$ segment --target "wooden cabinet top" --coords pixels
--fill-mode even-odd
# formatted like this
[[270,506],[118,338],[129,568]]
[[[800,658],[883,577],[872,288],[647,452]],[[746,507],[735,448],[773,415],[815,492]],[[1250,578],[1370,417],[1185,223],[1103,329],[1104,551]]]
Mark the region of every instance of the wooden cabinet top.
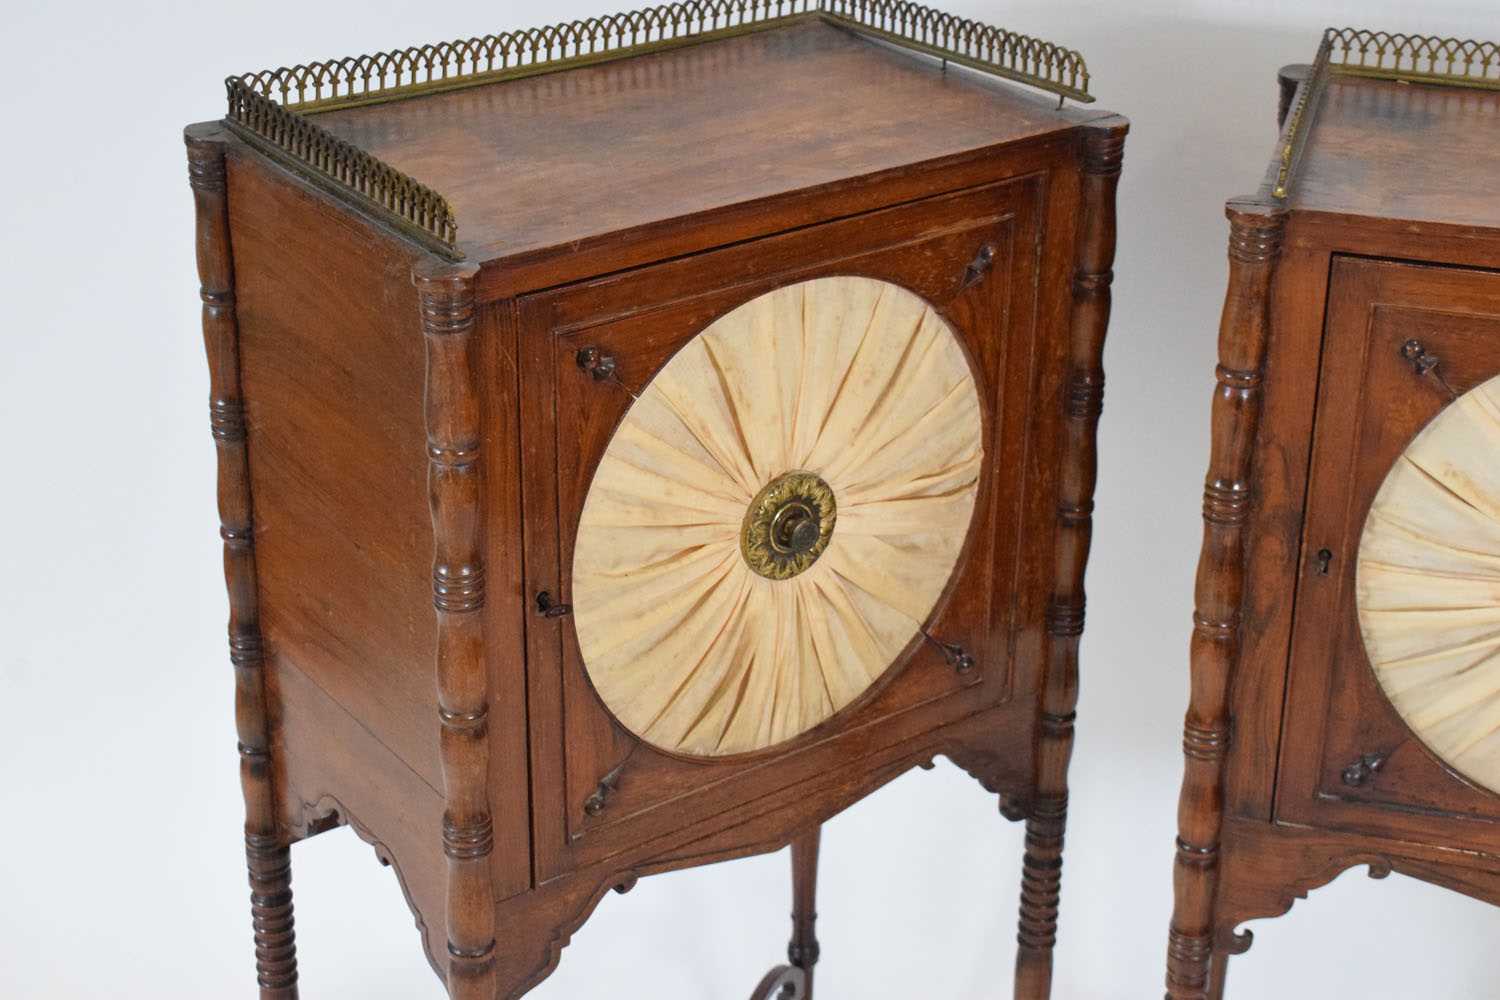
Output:
[[1330,80],[1292,195],[1293,207],[1337,213],[1500,228],[1500,91],[1351,78]]
[[229,125],[289,165],[450,256],[481,262],[553,259],[587,250],[590,242],[737,208],[753,209],[794,192],[821,191],[930,164],[982,157],[987,150],[1067,131],[1102,114],[1064,105],[1064,99],[1089,102],[1087,70],[1078,52],[910,4],[868,0],[757,0],[728,5],[687,4],[545,29],[231,77]]
[[1400,35],[1351,29],[1328,30],[1313,65],[1288,68],[1283,74],[1289,100],[1282,141],[1261,196],[1291,209],[1365,217],[1500,229],[1500,46],[1490,43]]

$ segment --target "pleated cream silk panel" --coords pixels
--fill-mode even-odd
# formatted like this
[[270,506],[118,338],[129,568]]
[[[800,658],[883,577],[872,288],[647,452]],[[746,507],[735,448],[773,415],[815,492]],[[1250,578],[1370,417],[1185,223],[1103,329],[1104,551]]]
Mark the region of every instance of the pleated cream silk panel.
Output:
[[764,294],[718,319],[679,350],[642,391],[607,446],[585,499],[574,554],[571,596],[578,640],[588,675],[607,707],[625,727],[651,744],[678,753],[714,757],[765,749],[814,728],[869,690],[920,633],[947,585],[971,525],[983,456],[981,407],[974,377],[954,331],[923,299],[895,285],[861,277],[831,277],[795,284]]
[[1500,792],[1500,377],[1461,396],[1424,428],[1406,449],[1378,491],[1362,535],[1357,570],[1357,605],[1364,646],[1382,687],[1401,716],[1427,747],[1459,772],[1492,791]]

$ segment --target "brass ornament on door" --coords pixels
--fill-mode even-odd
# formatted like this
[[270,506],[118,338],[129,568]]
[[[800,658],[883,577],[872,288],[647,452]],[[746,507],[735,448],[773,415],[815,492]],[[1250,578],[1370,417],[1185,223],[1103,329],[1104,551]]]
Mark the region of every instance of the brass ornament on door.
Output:
[[747,564],[758,575],[774,580],[788,580],[808,569],[827,548],[837,522],[837,503],[831,487],[815,474],[797,471],[784,474],[769,482],[753,500],[747,511],[741,533],[741,552]]

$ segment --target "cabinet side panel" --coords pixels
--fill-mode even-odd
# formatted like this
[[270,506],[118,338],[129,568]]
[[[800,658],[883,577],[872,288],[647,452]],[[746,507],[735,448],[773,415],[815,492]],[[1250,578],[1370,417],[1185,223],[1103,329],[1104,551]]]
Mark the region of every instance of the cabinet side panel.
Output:
[[[423,342],[410,268],[416,252],[339,209],[242,148],[230,152],[230,219],[239,270],[241,345],[267,669],[272,674],[295,668],[435,790],[442,790],[433,661],[436,640],[431,581],[432,538],[427,499],[426,438],[423,419]],[[324,769],[326,755],[316,746],[288,745],[286,765],[294,784],[303,785],[299,769]]]

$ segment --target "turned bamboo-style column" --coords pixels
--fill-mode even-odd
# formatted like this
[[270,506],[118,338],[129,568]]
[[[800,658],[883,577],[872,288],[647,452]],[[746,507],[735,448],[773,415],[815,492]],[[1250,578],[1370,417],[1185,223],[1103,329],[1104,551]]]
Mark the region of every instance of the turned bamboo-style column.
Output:
[[1116,241],[1116,196],[1128,123],[1111,117],[1083,129],[1080,232],[1074,276],[1058,510],[1053,591],[1046,614],[1047,662],[1041,697],[1034,796],[1028,805],[1018,941],[1016,997],[1041,999],[1050,996],[1068,799],[1067,774],[1071,756],[1078,689],[1078,654],[1085,616],[1084,573],[1090,547],[1097,464],[1096,433],[1103,402],[1102,352],[1110,314],[1112,273]]
[[435,264],[415,271],[426,351],[425,407],[429,463],[429,492],[434,541],[434,602],[437,613],[437,674],[441,756],[446,798],[442,842],[447,859],[448,991],[455,1000],[495,1000],[495,916],[489,860],[494,846],[488,795],[489,746],[487,730],[489,687],[483,652],[482,608],[484,603],[480,446],[480,406],[475,340],[474,266]]
[[1203,505],[1204,532],[1196,583],[1196,607],[1191,645],[1191,695],[1184,728],[1185,771],[1179,809],[1179,829],[1174,874],[1174,911],[1169,936],[1167,991],[1168,1000],[1206,1000],[1221,988],[1222,974],[1211,980],[1215,946],[1214,908],[1223,807],[1223,774],[1229,739],[1228,698],[1232,672],[1239,653],[1244,575],[1243,555],[1245,527],[1252,502],[1251,461],[1262,401],[1262,374],[1270,325],[1270,288],[1284,230],[1284,212],[1256,205],[1230,206],[1230,277],[1220,330],[1219,361],[1212,413],[1212,447]]
[[202,301],[202,325],[210,373],[210,422],[217,453],[217,489],[229,606],[229,648],[235,675],[235,705],[241,780],[246,810],[245,835],[258,980],[262,1000],[296,1000],[297,980],[289,847],[277,830],[258,605],[246,428],[240,385],[238,338],[228,214],[224,135],[217,126],[193,126],[185,131],[191,185],[196,207],[196,249]]

